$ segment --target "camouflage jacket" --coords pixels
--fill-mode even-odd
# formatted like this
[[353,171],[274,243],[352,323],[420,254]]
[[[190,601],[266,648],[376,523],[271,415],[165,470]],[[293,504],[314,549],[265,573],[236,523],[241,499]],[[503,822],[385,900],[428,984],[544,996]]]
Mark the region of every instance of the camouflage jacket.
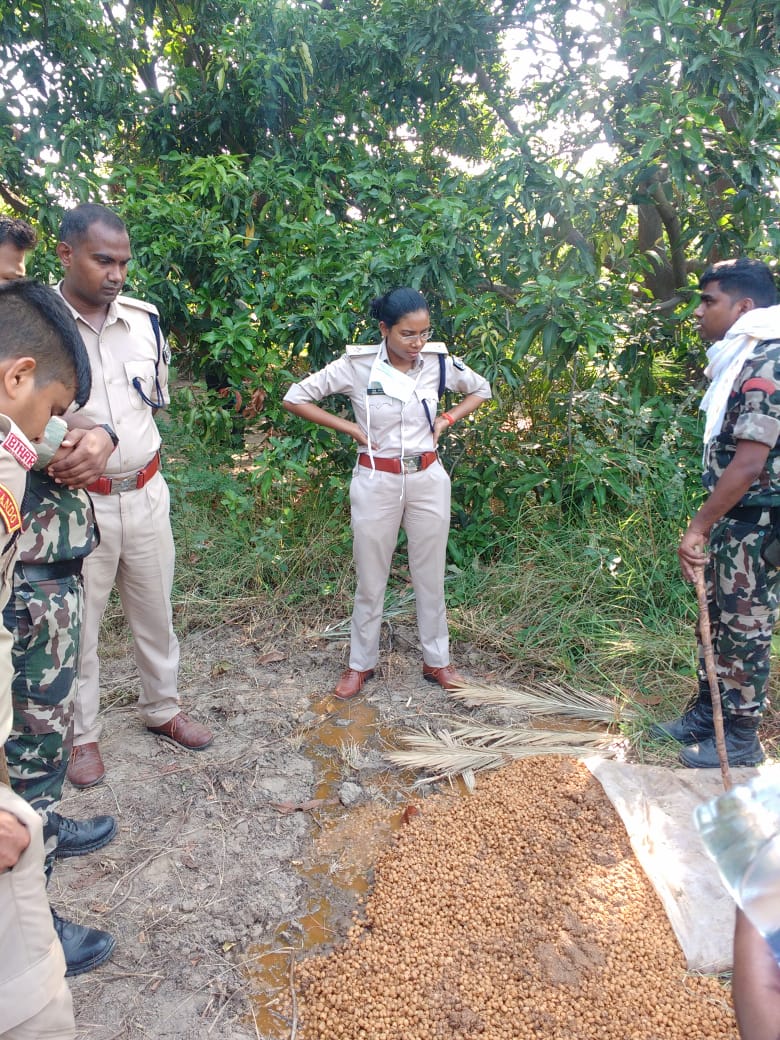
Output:
[[780,339],[759,343],[737,378],[729,396],[721,431],[707,446],[703,484],[710,493],[733,457],[739,440],[750,440],[769,445],[770,451],[765,468],[739,503],[743,506],[780,506]]
[[23,523],[19,539],[19,560],[29,563],[50,563],[84,558],[99,544],[99,535],[90,498],[86,491],[70,489],[57,484],[43,471],[32,470],[29,475],[28,487],[22,507]]

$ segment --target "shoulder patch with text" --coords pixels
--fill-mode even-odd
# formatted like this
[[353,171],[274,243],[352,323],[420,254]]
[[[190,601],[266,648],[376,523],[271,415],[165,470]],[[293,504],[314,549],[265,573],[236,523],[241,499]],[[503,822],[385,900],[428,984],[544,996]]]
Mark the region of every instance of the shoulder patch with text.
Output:
[[12,455],[21,466],[26,470],[30,470],[37,460],[37,453],[12,430],[5,437],[0,443],[0,447],[4,448],[8,453]]
[[0,517],[8,533],[13,533],[21,529],[21,517],[19,507],[13,495],[4,484],[0,484]]

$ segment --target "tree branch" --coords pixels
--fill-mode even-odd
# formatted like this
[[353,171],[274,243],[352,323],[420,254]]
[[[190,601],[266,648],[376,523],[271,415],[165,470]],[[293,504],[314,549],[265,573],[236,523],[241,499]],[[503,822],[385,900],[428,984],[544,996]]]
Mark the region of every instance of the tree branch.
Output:
[[661,183],[656,180],[648,185],[648,193],[653,200],[665,229],[669,243],[671,259],[671,264],[675,288],[679,289],[685,287],[687,280],[687,274],[685,254],[682,239],[682,231],[680,221],[675,209],[668,199]]
[[29,207],[6,185],[0,181],[0,196],[11,208],[15,212],[19,214],[26,214]]
[[483,67],[477,65],[476,72],[476,81],[493,110],[505,126],[514,137],[522,140],[522,134],[519,126],[506,106],[496,99],[494,87]]

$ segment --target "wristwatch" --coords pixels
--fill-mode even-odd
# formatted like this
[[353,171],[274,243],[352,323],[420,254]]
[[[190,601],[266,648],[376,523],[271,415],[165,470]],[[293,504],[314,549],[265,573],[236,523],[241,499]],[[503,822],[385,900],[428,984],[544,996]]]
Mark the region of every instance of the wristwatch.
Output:
[[98,424],[98,428],[102,429],[108,434],[111,439],[114,448],[118,447],[119,440],[118,436],[111,426],[108,424]]

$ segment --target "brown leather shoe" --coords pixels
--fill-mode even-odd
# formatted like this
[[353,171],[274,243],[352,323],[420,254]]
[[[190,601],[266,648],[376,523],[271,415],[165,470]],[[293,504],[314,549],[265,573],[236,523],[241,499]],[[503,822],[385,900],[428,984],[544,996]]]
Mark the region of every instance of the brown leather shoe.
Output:
[[191,750],[203,750],[213,742],[213,734],[207,727],[191,719],[184,712],[180,712],[162,726],[147,726],[148,730],[153,733],[165,736],[182,746]]
[[101,783],[104,779],[106,770],[101,756],[98,744],[94,741],[80,745],[76,745],[72,748],[67,768],[67,777],[73,786],[80,789],[88,788]]
[[358,671],[350,668],[344,671],[333,691],[333,696],[340,699],[350,699],[359,694],[366,680],[372,678],[375,673],[375,669],[370,669],[363,671]]
[[462,675],[451,665],[440,667],[433,667],[423,663],[423,676],[426,681],[433,683],[437,683],[445,690],[452,690],[466,685],[466,681]]

